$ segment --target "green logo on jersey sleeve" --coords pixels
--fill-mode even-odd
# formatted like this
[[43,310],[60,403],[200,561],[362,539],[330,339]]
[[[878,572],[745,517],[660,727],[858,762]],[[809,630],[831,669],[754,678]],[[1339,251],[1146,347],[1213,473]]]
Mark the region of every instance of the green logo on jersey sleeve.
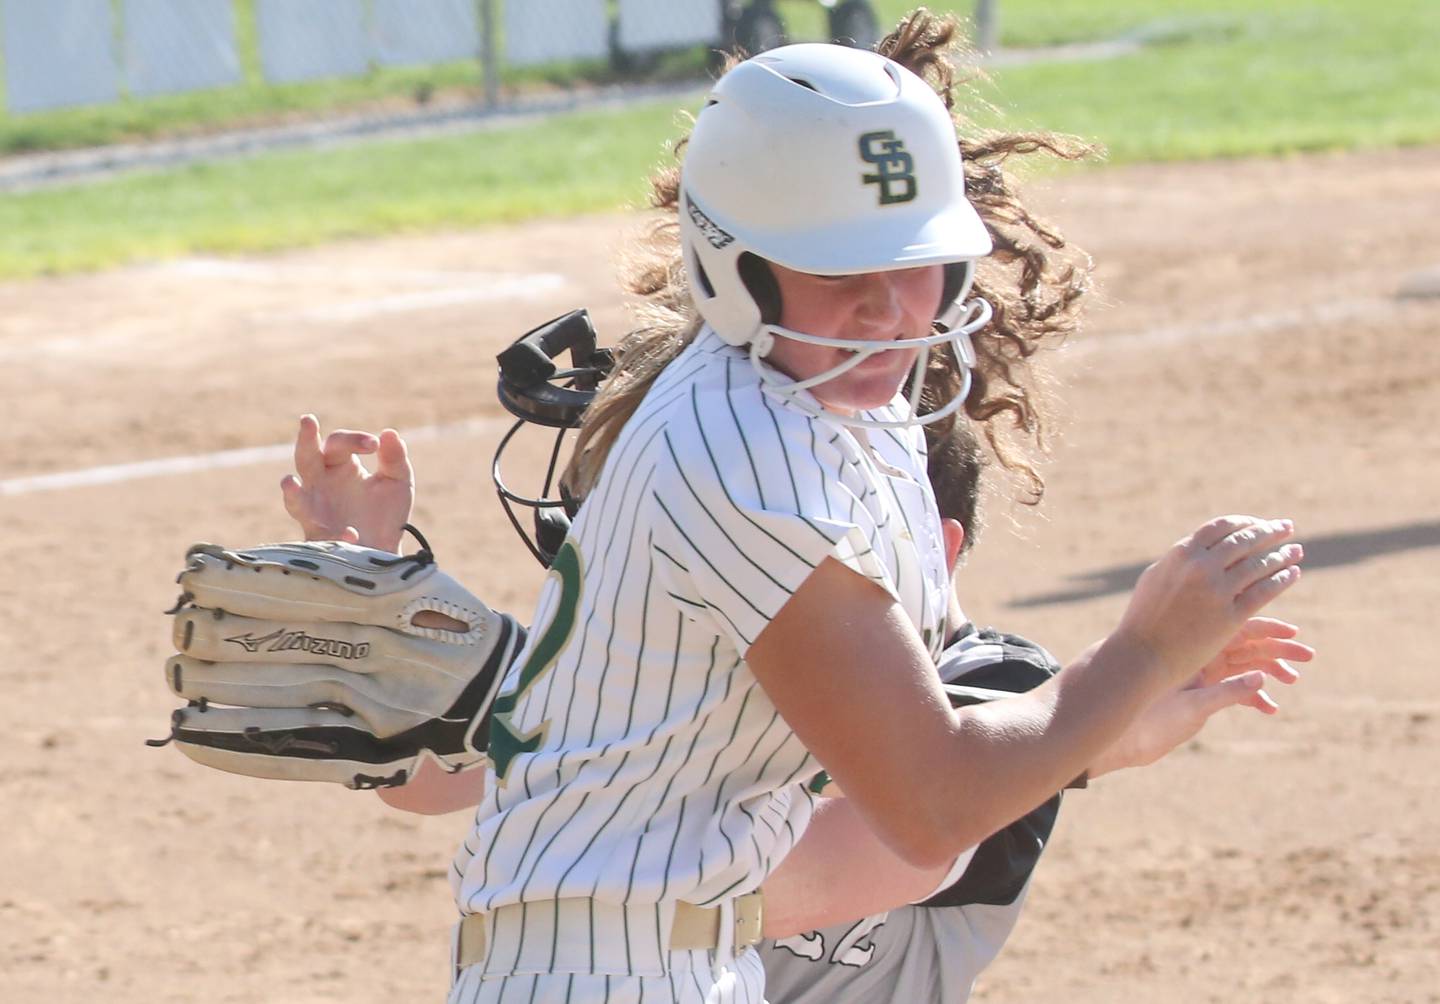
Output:
[[522,735],[513,722],[513,714],[522,698],[552,667],[573,633],[582,579],[581,559],[572,541],[567,539],[560,547],[549,573],[559,577],[561,586],[560,598],[553,617],[531,650],[514,688],[499,694],[493,703],[489,755],[500,783],[504,784],[509,767],[518,754],[537,750],[548,731],[549,719]]

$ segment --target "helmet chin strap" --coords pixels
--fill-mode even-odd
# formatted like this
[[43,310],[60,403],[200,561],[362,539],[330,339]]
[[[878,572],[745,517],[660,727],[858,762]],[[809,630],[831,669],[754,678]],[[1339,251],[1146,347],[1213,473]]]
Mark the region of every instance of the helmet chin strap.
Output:
[[[815,417],[824,417],[841,425],[864,428],[898,428],[927,425],[948,417],[962,406],[972,385],[972,371],[977,361],[970,335],[991,321],[992,309],[988,302],[977,297],[963,304],[962,322],[951,328],[937,320],[935,333],[927,336],[886,341],[864,341],[813,335],[774,324],[765,324],[750,344],[749,358],[753,367],[765,385],[802,411]],[[919,349],[911,377],[911,390],[908,396],[909,416],[901,419],[885,420],[858,414],[847,414],[824,407],[812,394],[802,393],[845,374],[880,352]],[[794,380],[762,361],[774,348],[776,338],[786,338],[804,343],[849,351],[851,355],[833,367],[811,377]],[[950,345],[960,370],[962,382],[958,391],[944,406],[924,415],[917,415],[932,347]]]

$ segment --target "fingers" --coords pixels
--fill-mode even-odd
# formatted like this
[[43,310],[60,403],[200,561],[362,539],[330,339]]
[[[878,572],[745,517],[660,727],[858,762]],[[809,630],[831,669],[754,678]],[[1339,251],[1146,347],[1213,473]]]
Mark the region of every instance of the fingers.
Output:
[[1299,671],[1282,659],[1272,659],[1259,664],[1255,667],[1282,683],[1289,685],[1296,683],[1300,678]]
[[1301,672],[1284,659],[1255,653],[1228,656],[1224,669],[1227,675],[1258,668],[1277,681],[1289,685],[1297,683],[1301,676]]
[[283,499],[287,512],[293,517],[300,518],[299,510],[303,502],[303,484],[300,478],[294,474],[288,474],[281,479],[280,484]]
[[[1257,671],[1285,685],[1297,683],[1301,674],[1289,661],[1308,663],[1315,657],[1315,649],[1294,639],[1299,629],[1293,624],[1271,618],[1256,617],[1248,620],[1219,658],[1207,666],[1201,675],[1202,684],[1213,684],[1223,676],[1233,677],[1237,674]],[[1265,694],[1253,705],[1263,711],[1273,710],[1274,702]]]
[[1246,705],[1266,714],[1277,714],[1279,709],[1278,705],[1263,688],[1265,677],[1264,673],[1257,669],[1222,680],[1217,686],[1226,689],[1237,697],[1233,703]]
[[1224,653],[1229,662],[1236,664],[1246,659],[1258,657],[1275,658],[1292,658],[1302,663],[1313,660],[1315,650],[1306,644],[1294,639],[1299,632],[1298,627],[1287,622],[1263,617],[1252,617],[1247,620],[1225,648]]
[[332,431],[322,441],[318,419],[313,415],[307,414],[300,417],[295,447],[294,458],[296,471],[304,482],[318,479],[327,467],[334,467],[347,463],[356,455],[375,453],[378,446],[378,437],[364,431],[340,429]]
[[[1284,542],[1293,534],[1294,526],[1290,520],[1256,520],[1246,525],[1240,526],[1210,546],[1209,553],[1224,563],[1226,579],[1236,594],[1236,608],[1243,614],[1254,614],[1300,579],[1299,564],[1304,558],[1303,546]],[[1223,521],[1213,521],[1206,526],[1215,526]]]
[[[1267,520],[1249,516],[1230,515],[1217,518],[1200,527],[1188,540],[1180,542],[1181,551],[1203,551],[1206,557],[1223,563],[1226,580],[1236,596],[1236,609],[1244,615],[1254,614],[1299,580],[1304,551],[1299,543],[1285,542],[1294,534],[1294,524],[1290,519]],[[1257,624],[1254,629],[1262,633],[1267,629]],[[1262,623],[1281,624],[1285,623],[1262,619]]]
[[1295,638],[1299,633],[1298,626],[1278,619],[1266,617],[1252,617],[1246,621],[1240,632],[1240,636],[1247,638]]
[[413,471],[408,455],[408,449],[404,441],[394,429],[384,429],[378,438],[377,457],[377,475],[406,483],[414,483]]
[[1278,713],[1278,706],[1263,689],[1265,677],[1261,671],[1256,670],[1230,677],[1207,687],[1188,692],[1198,709],[1205,719],[1228,707],[1239,705],[1251,707],[1266,714]]
[[294,453],[295,468],[300,478],[307,481],[316,479],[323,473],[324,465],[322,442],[319,433],[319,424],[315,415],[307,414],[300,417]]
[[1304,554],[1303,546],[1292,542],[1275,549],[1252,555],[1233,564],[1226,571],[1227,576],[1234,586],[1241,589],[1253,582],[1271,575],[1288,566],[1297,565],[1303,560]]
[[360,430],[333,430],[325,439],[323,447],[323,463],[326,468],[341,466],[352,462],[357,455],[374,453],[378,447],[378,439],[373,435]]
[[1257,655],[1227,658],[1224,667],[1217,672],[1227,675],[1253,670],[1260,670],[1275,680],[1286,685],[1291,685],[1299,681],[1301,676],[1300,672],[1283,659],[1262,657]]
[[1251,615],[1262,609],[1282,593],[1297,583],[1301,577],[1301,570],[1298,564],[1293,564],[1253,583],[1241,591],[1235,598],[1236,609],[1243,615]]
[[309,508],[301,479],[293,473],[282,478],[280,484],[283,505],[288,515],[297,522],[301,524],[302,530],[307,529],[310,519]]
[[1180,542],[1179,547],[1192,551],[1205,551],[1223,561],[1223,567],[1229,569],[1250,559],[1277,552],[1294,531],[1294,522],[1288,519],[1268,520],[1250,516],[1232,516],[1217,517],[1205,524],[1188,538]]
[[1237,532],[1264,522],[1256,517],[1244,515],[1228,515],[1215,518],[1200,527],[1188,538],[1181,541],[1181,545],[1187,544],[1196,549],[1209,549]]
[[1262,656],[1278,660],[1293,660],[1299,662],[1309,662],[1314,659],[1316,651],[1313,647],[1298,641],[1282,639],[1269,639],[1253,643],[1255,650]]
[[1255,691],[1247,705],[1267,715],[1274,715],[1279,713],[1279,706],[1263,688]]
[[1209,550],[1224,560],[1227,568],[1257,554],[1274,550],[1294,533],[1294,523],[1287,520],[1256,520],[1247,525],[1239,527],[1209,546]]
[[1234,666],[1241,666],[1247,662],[1278,661],[1292,660],[1296,662],[1310,662],[1314,658],[1315,650],[1309,646],[1297,641],[1279,640],[1264,640],[1247,643],[1225,653],[1227,664]]

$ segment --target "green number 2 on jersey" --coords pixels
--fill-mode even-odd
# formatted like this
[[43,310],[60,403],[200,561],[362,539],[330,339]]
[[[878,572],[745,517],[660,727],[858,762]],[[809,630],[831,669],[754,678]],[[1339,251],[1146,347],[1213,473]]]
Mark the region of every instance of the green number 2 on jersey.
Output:
[[568,538],[561,546],[550,568],[550,574],[558,576],[561,586],[560,598],[553,617],[531,650],[513,689],[500,693],[493,702],[489,749],[489,755],[500,783],[504,784],[509,767],[518,754],[536,750],[543,741],[550,725],[548,719],[526,734],[518,732],[512,717],[520,701],[534,684],[550,670],[573,632],[581,584],[581,560],[574,544]]

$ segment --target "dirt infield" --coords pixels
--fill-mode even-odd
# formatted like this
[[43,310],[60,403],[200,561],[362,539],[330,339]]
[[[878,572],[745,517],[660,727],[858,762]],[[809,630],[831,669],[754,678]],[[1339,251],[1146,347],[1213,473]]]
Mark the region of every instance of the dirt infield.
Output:
[[[992,504],[990,525],[962,585],[973,618],[1030,634],[1067,658],[1111,625],[1142,562],[1200,520],[1226,510],[1289,514],[1299,522],[1310,553],[1305,581],[1278,605],[1322,652],[1273,721],[1232,710],[1165,763],[1070,795],[1018,932],[976,995],[985,1002],[1440,1002],[1440,817],[1434,775],[1440,760],[1440,673],[1422,632],[1440,607],[1440,299],[1394,297],[1408,272],[1440,265],[1440,149],[1304,159],[1117,169],[1069,175],[1036,189],[1046,207],[1097,259],[1107,298],[1084,335],[1056,359],[1066,418],[1040,515]],[[220,776],[142,741],[165,733],[172,701],[162,682],[173,577],[185,545],[201,538],[241,544],[289,535],[276,488],[285,460],[197,460],[163,473],[128,467],[67,481],[49,475],[285,443],[298,413],[314,409],[328,427],[439,429],[413,443],[421,490],[418,519],[449,569],[500,608],[526,609],[542,576],[505,524],[488,485],[488,463],[503,422],[493,391],[493,353],[521,330],[574,305],[589,304],[603,332],[621,332],[625,315],[611,283],[613,250],[630,219],[614,216],[442,236],[347,244],[241,262],[188,262],[0,287],[0,395],[7,423],[0,505],[11,572],[0,584],[0,667],[6,722],[0,801],[12,816],[0,840],[0,998],[7,1002],[368,1002],[442,1000],[450,907],[443,874],[467,817],[416,818],[385,810],[373,795]]]

